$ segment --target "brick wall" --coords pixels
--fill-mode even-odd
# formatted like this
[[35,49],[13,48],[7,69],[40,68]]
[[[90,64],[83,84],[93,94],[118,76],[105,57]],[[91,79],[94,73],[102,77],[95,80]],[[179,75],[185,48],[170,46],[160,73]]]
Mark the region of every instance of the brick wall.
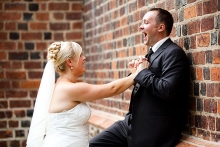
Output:
[[[181,46],[184,50],[189,58],[191,63],[191,84],[189,112],[189,120],[188,124],[185,128],[185,133],[206,140],[216,142],[220,141],[220,0],[155,0],[86,0],[84,4],[84,40],[87,59],[85,80],[90,83],[105,83],[119,78],[124,77],[128,74],[128,62],[140,55],[144,55],[148,49],[143,45],[143,36],[139,29],[142,17],[149,8],[154,7],[160,7],[169,10],[173,15],[175,22],[173,30],[171,35],[171,39]],[[132,88],[119,95],[101,100],[89,102],[92,109],[104,111],[114,115],[123,116],[127,113]]]
[[[152,7],[159,7],[164,8],[170,11],[174,17],[175,22],[171,38],[182,47],[187,54],[191,62],[191,84],[189,114],[189,122],[184,132],[202,139],[216,142],[220,140],[220,35],[220,0],[127,0],[18,0],[2,0],[0,3],[0,147],[12,146],[14,147],[25,146],[26,139],[31,119],[35,99],[46,60],[46,50],[49,44],[55,41],[66,40],[72,40],[81,44],[87,57],[87,61],[86,65],[87,71],[84,76],[84,81],[97,84],[109,82],[116,79],[127,76],[129,72],[127,66],[129,61],[140,55],[144,55],[148,49],[143,45],[143,39],[139,28],[142,17],[147,10]],[[127,113],[132,87],[125,92],[119,95],[101,100],[89,102],[92,109],[101,111],[118,117],[123,116]]]
[[1,0],[0,3],[0,147],[16,147],[25,146],[27,136],[33,110],[34,103],[45,63],[46,63],[46,54],[48,45],[54,41],[73,40],[83,45],[82,16],[82,0],[77,0],[71,1],[65,0],[61,1],[39,0]]

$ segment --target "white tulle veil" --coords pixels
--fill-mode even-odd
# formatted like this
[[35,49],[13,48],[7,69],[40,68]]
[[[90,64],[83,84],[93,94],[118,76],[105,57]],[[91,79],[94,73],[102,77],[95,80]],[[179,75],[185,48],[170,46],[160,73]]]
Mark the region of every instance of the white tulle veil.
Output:
[[46,131],[48,118],[49,112],[48,112],[54,88],[55,80],[55,75],[54,62],[50,60],[49,60],[46,65],[44,70],[42,78],[38,92],[35,104],[32,120],[30,128],[28,135],[27,142],[27,147],[40,147],[44,138]]

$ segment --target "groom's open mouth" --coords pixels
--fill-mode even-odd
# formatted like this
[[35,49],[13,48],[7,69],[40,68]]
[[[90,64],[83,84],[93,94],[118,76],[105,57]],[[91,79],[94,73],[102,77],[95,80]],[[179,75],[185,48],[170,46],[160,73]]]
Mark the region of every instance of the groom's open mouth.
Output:
[[147,36],[147,33],[142,32],[144,36],[144,40],[146,40]]

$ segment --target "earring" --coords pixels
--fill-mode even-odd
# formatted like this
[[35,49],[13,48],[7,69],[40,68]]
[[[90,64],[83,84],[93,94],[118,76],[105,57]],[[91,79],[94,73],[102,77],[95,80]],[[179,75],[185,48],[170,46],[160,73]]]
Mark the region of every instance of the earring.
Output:
[[71,71],[73,69],[72,65],[71,67]]

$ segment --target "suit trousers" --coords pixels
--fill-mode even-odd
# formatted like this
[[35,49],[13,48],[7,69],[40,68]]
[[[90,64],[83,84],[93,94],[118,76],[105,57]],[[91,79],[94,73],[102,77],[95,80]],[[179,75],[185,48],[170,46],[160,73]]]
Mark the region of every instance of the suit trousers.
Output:
[[121,120],[116,122],[108,128],[104,130],[96,136],[90,140],[89,147],[130,147],[131,145],[131,124],[129,123],[131,118],[131,114],[127,115],[126,115],[124,120]]

